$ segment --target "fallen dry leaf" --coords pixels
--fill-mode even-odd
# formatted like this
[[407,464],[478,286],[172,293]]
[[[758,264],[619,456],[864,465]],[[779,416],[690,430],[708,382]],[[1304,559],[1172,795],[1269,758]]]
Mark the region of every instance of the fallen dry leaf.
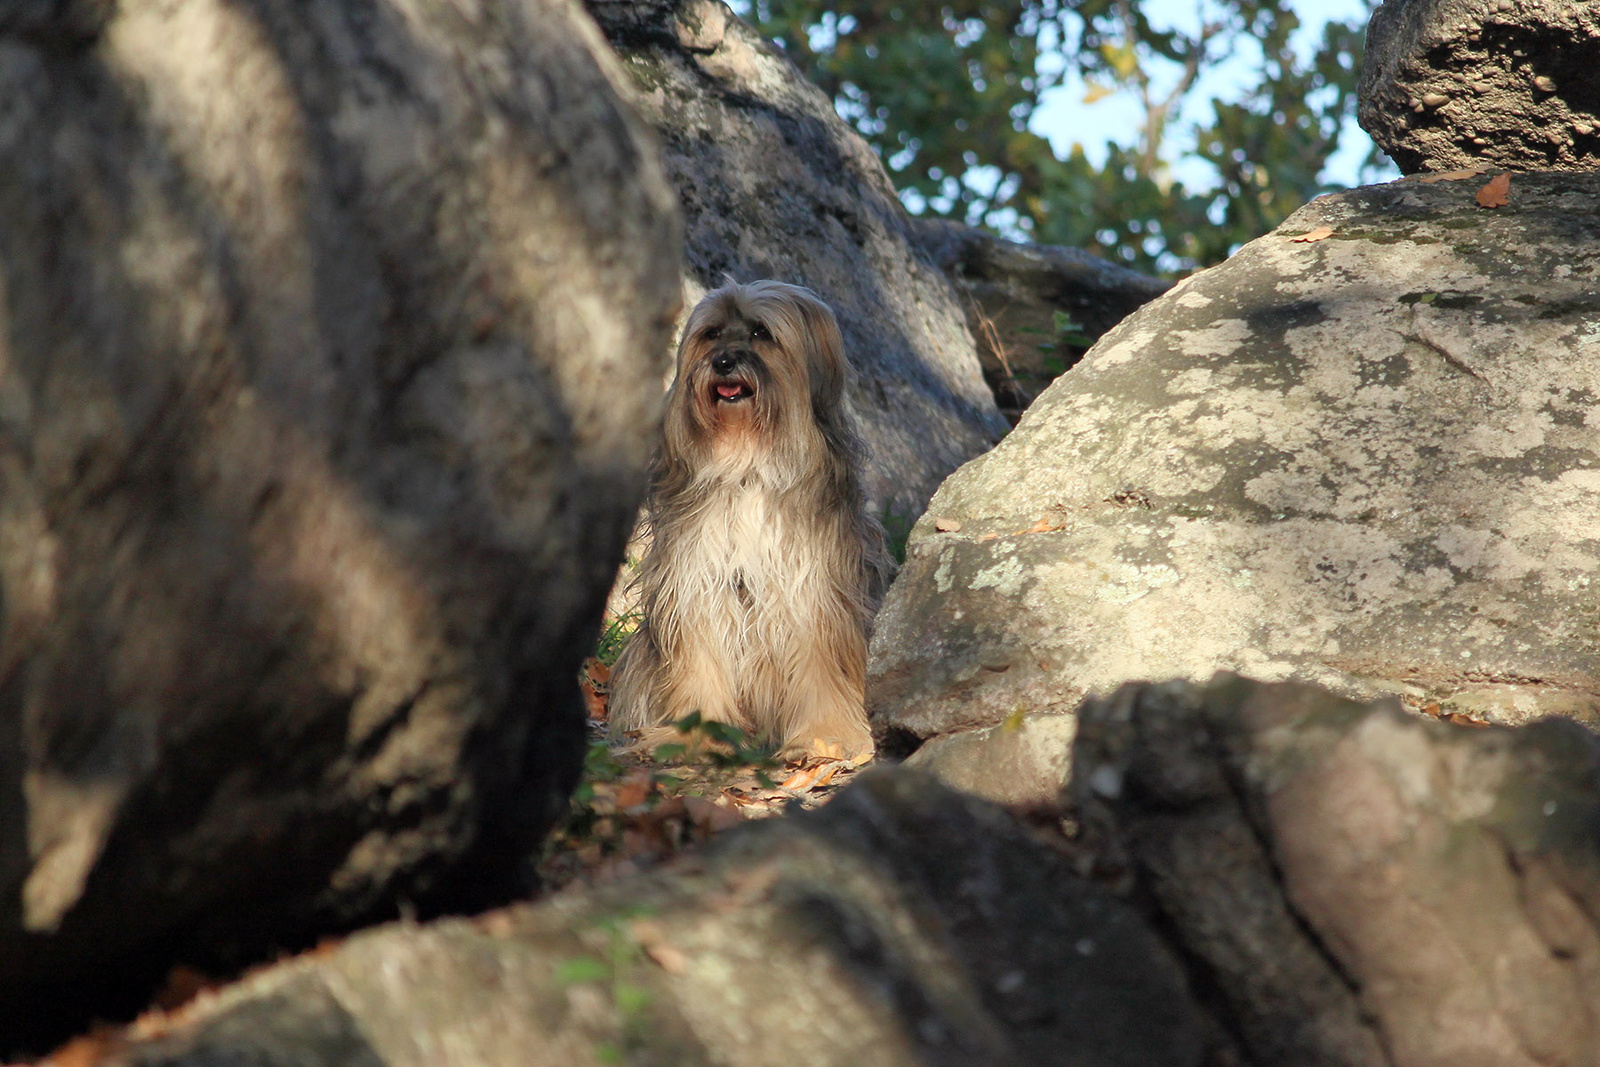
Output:
[[592,720],[606,720],[608,716],[609,691],[608,687],[610,668],[594,657],[589,657],[584,663],[579,679],[580,687],[588,716]]
[[499,938],[508,937],[515,933],[516,925],[510,916],[505,911],[493,911],[479,916],[472,921],[475,927],[488,936]]
[[1504,206],[1508,203],[1511,177],[1509,173],[1501,173],[1493,178],[1478,191],[1475,198],[1478,205],[1484,208],[1498,208]]
[[195,968],[180,964],[171,968],[163,986],[154,999],[153,1007],[162,1012],[173,1012],[203,992],[217,987],[221,983]]
[[780,784],[779,789],[801,792],[827,785],[839,770],[840,763],[835,761],[821,764],[815,767],[800,769]]
[[615,794],[615,805],[618,810],[624,811],[638,807],[645,803],[652,790],[652,784],[649,772],[636,772],[628,776],[618,787]]
[[684,953],[670,944],[657,924],[647,919],[633,923],[631,929],[635,939],[646,954],[664,970],[673,975],[683,975],[687,969],[687,958]]
[[1422,713],[1451,724],[1479,728],[1488,727],[1491,723],[1456,712],[1443,711],[1437,702],[1430,702],[1422,705],[1419,709]]
[[958,532],[962,525],[960,521],[952,518],[936,518],[934,521],[934,527],[937,532]]
[[842,759],[844,755],[843,748],[839,743],[818,738],[813,740],[810,745],[808,759]]
[[1321,241],[1333,235],[1334,231],[1332,227],[1324,225],[1304,234],[1290,238],[1291,242],[1300,243],[1309,243]]
[[715,833],[744,822],[744,817],[734,808],[724,807],[713,801],[700,796],[688,796],[684,798],[687,815],[691,821]]
[[89,1034],[72,1039],[45,1059],[40,1067],[95,1067],[106,1062],[120,1052],[124,1044],[121,1034],[109,1028],[100,1028]]
[[1489,168],[1485,166],[1477,166],[1472,168],[1422,175],[1415,179],[1421,183],[1435,183],[1441,181],[1450,181],[1463,180],[1479,176],[1487,172]]

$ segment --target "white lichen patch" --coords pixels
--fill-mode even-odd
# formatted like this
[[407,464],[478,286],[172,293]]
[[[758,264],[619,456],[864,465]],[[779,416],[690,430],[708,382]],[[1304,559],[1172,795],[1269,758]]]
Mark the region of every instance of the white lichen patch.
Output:
[[1450,524],[1440,530],[1432,542],[1447,558],[1452,567],[1465,573],[1507,582],[1515,581],[1536,568],[1539,561],[1519,549],[1513,542],[1491,530]]
[[934,582],[936,590],[941,593],[947,593],[952,586],[952,569],[955,551],[953,547],[947,547],[941,550],[934,574]]
[[1322,484],[1320,473],[1303,467],[1267,471],[1245,483],[1245,495],[1252,501],[1275,511],[1288,511],[1326,513],[1332,509],[1334,498],[1332,491]]
[[1566,471],[1550,482],[1533,476],[1521,479],[1525,505],[1511,513],[1505,527],[1506,536],[1527,539],[1548,538],[1554,533],[1563,542],[1588,541],[1600,542],[1600,471],[1588,469]]
[[1544,445],[1554,422],[1548,411],[1520,409],[1504,413],[1500,419],[1481,421],[1467,433],[1463,441],[1465,451],[1486,457],[1513,458]]
[[1146,565],[1142,566],[1125,563],[1113,568],[1106,582],[1095,590],[1095,599],[1114,604],[1128,604],[1146,595],[1153,590],[1176,583],[1180,577],[1172,567],[1164,564]]
[[1224,319],[1211,326],[1198,329],[1174,331],[1171,336],[1181,354],[1191,357],[1212,358],[1227,356],[1236,352],[1251,335],[1250,327],[1243,319]]
[[1195,368],[1180,373],[1168,380],[1166,387],[1168,392],[1175,396],[1182,396],[1206,392],[1211,388],[1215,377],[1213,370],[1206,368]]
[[1014,556],[1008,556],[991,566],[980,570],[969,583],[969,587],[974,591],[991,588],[1002,596],[1013,597],[1020,593],[1026,574],[1026,568],[1022,561]]
[[1152,330],[1135,329],[1131,330],[1114,344],[1103,350],[1091,351],[1080,364],[1084,369],[1092,371],[1118,366],[1129,362],[1146,345],[1157,336],[1156,331]]

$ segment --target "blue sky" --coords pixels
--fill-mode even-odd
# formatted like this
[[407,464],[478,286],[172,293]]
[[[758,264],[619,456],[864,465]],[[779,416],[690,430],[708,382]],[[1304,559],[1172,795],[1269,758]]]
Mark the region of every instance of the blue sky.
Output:
[[[1129,93],[1115,93],[1088,104],[1085,99],[1087,87],[1076,74],[1070,74],[1063,84],[1045,93],[1029,127],[1049,140],[1057,154],[1064,156],[1079,142],[1090,160],[1098,164],[1104,159],[1107,140],[1130,146],[1142,115],[1137,102]],[[1173,163],[1173,175],[1196,192],[1213,184],[1210,170],[1202,162],[1177,158],[1194,141],[1187,129],[1208,116],[1213,99],[1237,100],[1248,86],[1249,73],[1259,65],[1260,52],[1253,55],[1242,53],[1212,67],[1203,75],[1168,135],[1173,142],[1166,155]],[[1294,39],[1303,56],[1310,57],[1327,21],[1366,18],[1366,4],[1361,0],[1300,0],[1290,5],[1304,22]],[[1341,147],[1324,172],[1324,181],[1343,186],[1361,184],[1360,165],[1371,147],[1370,138],[1351,120],[1343,133]],[[1196,31],[1207,9],[1215,6],[1202,0],[1145,0],[1145,12],[1157,27]],[[1399,174],[1377,174],[1379,180]]]

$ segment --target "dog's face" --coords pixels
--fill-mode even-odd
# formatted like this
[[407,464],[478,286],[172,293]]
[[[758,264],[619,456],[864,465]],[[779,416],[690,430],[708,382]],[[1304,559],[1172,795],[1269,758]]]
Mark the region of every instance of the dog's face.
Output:
[[842,398],[845,366],[839,329],[830,309],[808,289],[771,280],[727,286],[708,294],[691,313],[678,354],[677,380],[668,403],[667,448],[681,451],[708,447],[773,448],[799,442],[817,433],[816,423],[833,419]]

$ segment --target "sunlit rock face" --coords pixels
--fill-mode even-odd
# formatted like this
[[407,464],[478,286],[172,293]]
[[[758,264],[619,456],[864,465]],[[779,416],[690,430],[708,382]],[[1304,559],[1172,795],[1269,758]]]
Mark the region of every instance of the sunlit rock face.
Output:
[[1359,123],[1404,172],[1449,171],[1484,164],[1520,169],[1544,168],[1589,169],[1600,167],[1600,92],[1594,75],[1600,31],[1600,11],[1592,4],[1553,0],[1384,0],[1369,24],[1359,90]]
[[999,722],[1019,709],[1072,709],[1084,695],[1131,679],[1204,678],[1221,667],[1266,680],[1301,678],[1359,698],[1385,693],[1497,721],[1521,722],[1550,712],[1600,720],[1600,616],[1593,587],[1600,549],[1600,177],[1572,174],[1516,174],[1503,208],[1483,209],[1474,199],[1483,179],[1401,182],[1320,198],[1221,265],[1196,275],[1125,320],[1042,396],[1002,445],[948,479],[913,533],[908,561],[878,618],[868,696],[879,733],[906,748],[922,737]]

